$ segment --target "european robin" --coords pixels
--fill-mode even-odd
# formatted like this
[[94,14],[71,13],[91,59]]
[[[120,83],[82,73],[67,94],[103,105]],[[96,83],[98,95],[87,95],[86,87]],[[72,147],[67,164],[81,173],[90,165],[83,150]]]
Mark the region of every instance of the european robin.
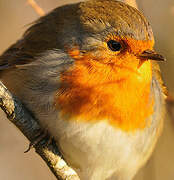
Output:
[[82,180],[129,180],[133,178],[139,168],[143,166],[151,154],[161,131],[165,106],[164,100],[165,96],[161,78],[158,66],[155,61],[163,61],[164,57],[158,54],[153,50],[154,40],[152,30],[148,22],[142,14],[136,9],[124,3],[113,0],[90,0],[88,1],[59,7],[40,19],[27,30],[21,39],[11,46],[8,50],[4,52],[0,58],[0,76],[2,81],[13,94],[17,96],[34,115],[44,129],[48,131],[56,140],[66,161],[76,170]]

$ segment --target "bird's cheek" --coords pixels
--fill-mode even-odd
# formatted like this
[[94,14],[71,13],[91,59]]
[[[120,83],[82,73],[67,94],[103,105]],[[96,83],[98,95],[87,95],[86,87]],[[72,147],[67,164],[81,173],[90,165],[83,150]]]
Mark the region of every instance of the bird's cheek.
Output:
[[126,73],[127,71],[128,75],[130,73],[137,73],[137,69],[139,64],[139,60],[135,57],[130,55],[126,55],[128,56],[120,57],[115,58],[115,62],[114,62],[116,67],[120,68],[120,69]]
[[143,62],[140,67],[138,67],[137,71],[139,75],[136,77],[141,81],[147,81],[147,82],[151,80],[152,78],[152,65],[150,60],[147,60]]
[[117,66],[120,70],[119,72],[120,76],[130,78],[134,78],[136,81],[141,82],[149,82],[151,80],[152,76],[152,68],[151,61],[143,61],[135,57],[130,55],[131,56],[127,56],[123,59],[117,59],[116,64],[116,68]]

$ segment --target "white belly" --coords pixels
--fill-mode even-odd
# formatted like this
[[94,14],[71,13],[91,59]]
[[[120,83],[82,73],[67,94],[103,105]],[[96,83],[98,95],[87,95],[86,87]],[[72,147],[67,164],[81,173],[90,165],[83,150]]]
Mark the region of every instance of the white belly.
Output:
[[145,162],[151,151],[152,151],[153,145],[156,141],[156,131],[150,133],[148,128],[144,131],[138,131],[131,133],[124,132],[118,129],[112,127],[106,122],[101,122],[93,124],[74,122],[59,121],[59,128],[57,128],[54,135],[59,143],[60,148],[66,161],[80,174],[82,180],[105,180],[111,178],[112,180],[112,176],[117,177],[117,179],[130,179],[136,172]]

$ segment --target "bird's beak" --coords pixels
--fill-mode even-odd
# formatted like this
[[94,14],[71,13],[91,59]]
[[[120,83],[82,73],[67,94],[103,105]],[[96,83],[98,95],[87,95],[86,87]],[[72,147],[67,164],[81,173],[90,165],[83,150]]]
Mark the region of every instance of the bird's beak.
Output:
[[162,61],[166,61],[165,57],[164,57],[161,55],[152,50],[147,50],[143,51],[139,56],[138,54],[139,58],[141,58],[143,60],[149,60]]

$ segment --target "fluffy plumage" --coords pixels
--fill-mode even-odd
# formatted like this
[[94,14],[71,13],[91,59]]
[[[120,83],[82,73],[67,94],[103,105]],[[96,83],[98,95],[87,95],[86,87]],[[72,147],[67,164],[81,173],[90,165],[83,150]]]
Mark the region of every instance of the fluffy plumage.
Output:
[[[164,113],[164,96],[161,78],[159,74],[159,67],[149,59],[162,60],[164,58],[153,52],[154,39],[150,25],[143,15],[135,9],[123,3],[112,0],[90,0],[85,2],[59,7],[47,15],[41,18],[27,30],[23,37],[2,54],[0,58],[0,78],[10,91],[20,98],[21,100],[39,121],[42,126],[49,131],[51,135],[55,137],[65,159],[78,173],[82,180],[127,180],[132,179],[140,167],[144,165],[153,150],[162,128],[163,117]],[[107,43],[110,39],[121,43],[121,50],[116,52],[110,50]]]

